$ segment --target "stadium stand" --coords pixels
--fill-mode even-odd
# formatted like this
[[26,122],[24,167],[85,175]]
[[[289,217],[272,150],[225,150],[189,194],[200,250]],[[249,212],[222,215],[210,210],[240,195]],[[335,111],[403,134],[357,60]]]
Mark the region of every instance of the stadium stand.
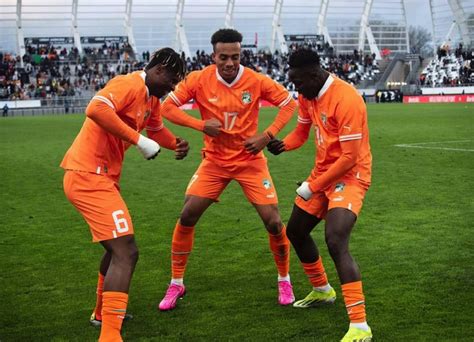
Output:
[[[349,3],[336,0],[308,5],[306,1],[285,2],[278,0],[260,0],[257,13],[248,0],[236,4],[232,1],[199,2],[200,12],[196,12],[196,3],[178,0],[175,7],[164,1],[157,1],[150,5],[128,1],[125,9],[119,6],[106,4],[97,0],[96,9],[106,6],[115,13],[123,12],[125,19],[117,19],[116,15],[104,18],[104,25],[97,25],[97,18],[88,11],[88,4],[75,2],[57,6],[48,22],[55,24],[48,28],[37,23],[35,5],[24,3],[19,6],[7,3],[1,5],[0,26],[2,32],[0,36],[0,101],[17,101],[39,100],[42,107],[63,107],[64,103],[85,105],[92,94],[102,88],[108,80],[114,76],[142,68],[150,56],[150,51],[160,46],[172,46],[183,53],[189,71],[198,70],[212,63],[208,38],[217,27],[236,27],[244,33],[242,64],[267,75],[281,83],[289,90],[295,90],[287,78],[288,54],[302,47],[311,48],[319,52],[323,67],[357,87],[369,102],[382,102],[376,95],[378,91],[400,90],[401,94],[443,93],[442,87],[458,87],[474,84],[473,51],[465,47],[472,46],[472,21],[463,22],[458,19],[469,14],[461,11],[467,9],[465,0],[460,0],[460,9],[447,10],[439,4],[442,0],[430,2],[433,21],[434,44],[442,47],[434,57],[410,53],[405,8],[402,0],[390,0],[390,10],[379,1],[360,0]],[[456,19],[449,30],[442,27],[439,14]],[[158,18],[160,22],[160,34],[150,31]],[[462,43],[456,50],[448,50],[456,41]],[[14,112],[22,105],[18,103],[10,108]],[[437,91],[427,90],[427,87],[441,89]],[[461,87],[459,93],[471,90]],[[225,20],[220,19],[225,12]]]
[[421,73],[419,77],[420,85],[424,86],[439,87],[466,85],[474,84],[474,50],[464,50],[462,44],[453,52],[446,48],[442,48],[438,49],[437,56],[433,58]]

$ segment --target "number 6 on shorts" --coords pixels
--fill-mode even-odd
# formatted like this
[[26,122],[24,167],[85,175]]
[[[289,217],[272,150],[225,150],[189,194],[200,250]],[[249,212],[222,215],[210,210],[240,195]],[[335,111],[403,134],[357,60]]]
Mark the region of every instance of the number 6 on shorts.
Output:
[[121,234],[127,232],[129,229],[128,223],[125,217],[120,217],[120,215],[124,215],[124,211],[122,210],[117,210],[112,213],[112,216],[114,220],[116,228],[116,231],[113,231],[114,238],[118,237],[117,236],[117,232]]

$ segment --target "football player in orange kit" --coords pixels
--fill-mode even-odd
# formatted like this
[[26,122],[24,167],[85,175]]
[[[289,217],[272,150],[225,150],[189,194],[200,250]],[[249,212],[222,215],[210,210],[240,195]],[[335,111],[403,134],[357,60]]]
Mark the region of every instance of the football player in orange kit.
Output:
[[[241,65],[240,60],[242,35],[234,29],[221,29],[214,33],[211,39],[213,50],[212,58],[215,63],[199,71],[191,72],[163,102],[164,117],[176,124],[193,128],[205,133],[202,154],[203,160],[190,181],[186,193],[184,206],[174,230],[171,249],[172,269],[172,278],[163,300],[159,304],[159,310],[172,310],[176,305],[177,299],[186,294],[183,279],[188,257],[192,250],[195,227],[200,217],[210,205],[218,200],[219,196],[233,179],[240,184],[247,198],[255,208],[269,234],[269,241],[278,272],[279,303],[285,306],[295,301],[289,275],[289,242],[286,236],[286,229],[281,221],[277,205],[278,199],[268,168],[266,159],[261,151],[275,134],[279,132],[292,117],[296,104],[289,93],[280,85],[265,75],[257,73]],[[280,107],[274,122],[261,133],[257,132],[260,99],[264,99]],[[179,108],[191,99],[195,100],[199,108],[202,120],[190,116]]]
[[[134,237],[134,229],[127,207],[120,194],[119,182],[124,154],[131,145],[135,145],[145,159],[154,159],[159,152],[161,146],[175,151],[175,159],[183,159],[190,148],[185,140],[176,137],[163,125],[160,109],[160,98],[174,89],[176,84],[184,77],[186,71],[184,63],[178,54],[170,48],[164,48],[155,52],[144,70],[113,78],[107,85],[92,98],[86,110],[86,118],[81,130],[63,159],[61,167],[65,169],[64,184],[64,191],[69,200],[83,216],[90,228],[94,242],[100,242],[106,251],[100,263],[96,306],[91,318],[91,325],[102,326],[99,341],[122,341],[120,331],[127,307],[129,286],[138,257],[138,251]],[[139,133],[146,128],[148,138]]]
[[294,303],[295,307],[304,308],[332,302],[336,299],[336,293],[329,284],[319,252],[310,234],[313,229],[323,218],[326,222],[325,227],[325,237],[329,252],[335,264],[342,287],[342,291],[350,322],[350,328],[341,341],[371,341],[372,333],[366,321],[365,302],[359,269],[349,251],[349,237],[362,206],[365,194],[370,185],[372,159],[369,142],[366,107],[362,98],[352,86],[330,74],[321,68],[318,54],[310,50],[303,49],[295,52],[289,58],[289,78],[294,84],[299,94],[299,111],[297,127],[282,140],[274,139],[268,145],[268,150],[275,155],[298,148],[306,142],[312,126],[315,130],[315,142],[317,153],[314,167],[308,178],[298,187],[296,199],[287,229],[288,236],[313,287],[313,291],[305,298]]

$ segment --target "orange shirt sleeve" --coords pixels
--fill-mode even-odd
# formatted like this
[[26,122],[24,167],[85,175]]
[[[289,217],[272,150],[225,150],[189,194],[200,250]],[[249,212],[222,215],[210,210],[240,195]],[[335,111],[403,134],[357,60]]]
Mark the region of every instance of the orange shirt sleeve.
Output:
[[175,150],[176,148],[176,136],[166,127],[162,126],[162,128],[158,130],[147,130],[147,134],[149,138],[155,141],[161,146],[170,150]]
[[86,109],[86,115],[103,129],[108,132],[129,143],[134,144],[138,143],[139,133],[128,125],[120,118],[118,113],[124,110],[134,102],[139,94],[140,88],[135,87],[126,75],[121,77],[117,77],[108,82],[107,85],[94,96]]
[[283,140],[285,146],[285,150],[288,151],[296,149],[303,145],[307,140],[309,136],[310,129],[312,126],[312,121],[310,116],[303,102],[299,101],[298,115],[297,124],[296,128],[286,136]]
[[139,137],[139,133],[135,130],[123,122],[113,108],[109,105],[101,101],[94,100],[93,98],[86,109],[86,115],[89,119],[93,120],[96,124],[109,133],[131,144],[137,144]]
[[176,150],[176,138],[172,132],[168,128],[164,126],[163,120],[160,113],[161,111],[159,99],[155,101],[157,101],[152,109],[152,113],[149,118],[145,128],[149,138],[156,141],[161,146],[168,149],[172,150]]
[[276,136],[290,120],[293,114],[296,107],[296,103],[289,92],[281,85],[270,78],[263,75],[262,88],[262,99],[266,100],[275,105],[279,107],[280,109],[274,121],[265,131],[266,132],[270,133],[271,136]]
[[365,117],[365,106],[362,101],[355,97],[346,97],[340,101],[335,110],[335,115],[338,125],[339,139],[341,147],[341,155],[334,164],[331,165],[324,173],[309,184],[310,189],[314,192],[322,190],[346,174],[356,164],[361,146],[362,132],[362,123]]
[[192,72],[187,76],[185,80],[181,81],[173,92],[171,92],[163,103],[162,115],[170,121],[178,125],[192,128],[202,132],[204,128],[204,121],[193,117],[189,115],[179,108],[183,105],[187,103],[190,99],[195,98],[196,89],[198,86],[198,82],[199,72]]

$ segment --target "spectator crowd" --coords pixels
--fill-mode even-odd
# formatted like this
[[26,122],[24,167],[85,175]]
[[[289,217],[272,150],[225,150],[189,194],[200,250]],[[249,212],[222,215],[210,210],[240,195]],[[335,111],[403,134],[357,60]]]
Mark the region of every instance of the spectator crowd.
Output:
[[446,45],[438,49],[437,54],[424,69],[419,76],[419,82],[421,86],[437,87],[458,86],[474,84],[474,50],[464,49],[462,44],[453,51]]
[[[142,69],[150,57],[150,51],[143,51],[140,62],[128,43],[121,44],[113,43],[97,47],[89,46],[84,47],[82,56],[75,47],[65,48],[50,45],[36,46],[27,46],[22,68],[20,57],[0,52],[0,98],[12,100],[35,99],[33,98],[48,99],[64,96],[89,96],[103,87],[110,79],[119,74],[125,74],[132,71]],[[355,85],[366,79],[374,79],[379,71],[374,55],[364,55],[356,51],[349,55],[335,55],[333,48],[326,44],[320,44],[313,46],[291,44],[289,47],[292,52],[302,46],[316,49],[321,57],[321,63],[324,68],[341,78]],[[278,52],[258,51],[254,50],[242,50],[241,63],[246,66],[258,72],[263,73],[281,83],[289,90],[295,90],[287,78],[288,64],[288,56]],[[186,61],[188,71],[199,70],[212,63],[211,55],[203,51],[198,50],[193,56],[182,56]]]

